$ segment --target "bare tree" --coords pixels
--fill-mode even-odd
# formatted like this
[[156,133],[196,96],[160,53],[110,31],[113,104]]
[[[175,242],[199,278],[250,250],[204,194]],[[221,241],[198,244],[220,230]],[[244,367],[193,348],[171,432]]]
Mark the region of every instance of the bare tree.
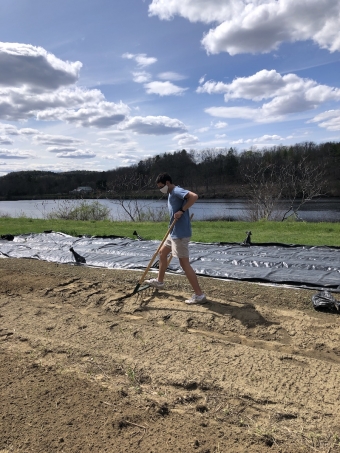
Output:
[[[152,184],[152,179],[148,176],[139,173],[135,170],[128,172],[125,171],[114,175],[114,179],[108,183],[108,187],[111,201],[118,204],[132,221],[153,220],[160,220],[158,219],[164,215],[161,213],[155,213],[151,210],[146,208],[138,202],[142,194],[151,189],[154,189],[154,184]],[[138,199],[136,196],[138,193]]]
[[287,193],[286,197],[289,201],[289,208],[283,213],[282,221],[294,215],[299,220],[298,210],[306,203],[325,194],[326,181],[325,178],[326,172],[324,166],[318,166],[312,163],[309,163],[307,156],[303,156],[295,167],[292,163],[286,170],[286,188]]
[[[325,185],[325,170],[313,163],[308,162],[308,156],[302,156],[297,163],[290,161],[269,163],[263,157],[262,153],[251,153],[243,166],[243,174],[246,184],[246,192],[249,202],[249,207],[250,219],[254,221],[261,219],[272,220],[281,218],[281,222],[292,216],[299,218],[298,212],[303,205],[313,199],[322,195]],[[284,210],[281,206],[285,206]]]
[[278,202],[282,197],[283,192],[286,187],[283,168],[278,172],[277,166],[271,163],[264,162],[262,156],[256,155],[254,159],[250,159],[243,168],[243,175],[246,182],[246,195],[248,199],[248,209],[250,216],[250,220],[254,221],[262,219],[268,220],[273,219],[274,212],[277,211]]

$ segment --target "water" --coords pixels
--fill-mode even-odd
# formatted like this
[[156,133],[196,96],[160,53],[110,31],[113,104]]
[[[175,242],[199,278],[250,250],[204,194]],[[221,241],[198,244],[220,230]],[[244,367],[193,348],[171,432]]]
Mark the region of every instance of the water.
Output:
[[[193,220],[227,219],[238,220],[249,220],[247,203],[243,200],[235,199],[230,200],[214,199],[212,200],[199,200],[195,204],[189,211],[194,214]],[[57,209],[64,204],[74,203],[74,200],[21,200],[17,201],[0,201],[0,215],[7,214],[13,217],[19,217],[23,215],[32,218],[45,218],[48,213]],[[299,210],[299,215],[302,220],[313,222],[340,222],[340,199],[324,199],[322,200],[316,200],[306,204]],[[129,201],[124,201],[129,210],[132,210],[137,206],[140,210],[158,213],[167,212],[167,204],[166,200],[132,200],[128,206]],[[123,221],[131,220],[120,204],[117,200],[97,200],[102,204],[110,209],[111,215],[114,220]]]

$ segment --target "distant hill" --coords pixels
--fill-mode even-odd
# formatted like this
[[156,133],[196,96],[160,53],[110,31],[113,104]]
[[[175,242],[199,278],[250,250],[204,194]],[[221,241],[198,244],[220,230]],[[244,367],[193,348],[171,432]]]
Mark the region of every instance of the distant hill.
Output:
[[1,177],[0,178],[0,197],[9,199],[13,198],[54,196],[59,195],[69,195],[70,192],[80,186],[90,186],[94,191],[101,190],[105,190],[106,172],[76,171],[57,173],[46,171],[21,171],[19,172],[13,172]]
[[[251,148],[238,154],[237,149],[207,149],[199,151],[192,150],[188,151],[184,150],[161,154],[142,160],[137,164],[127,167],[122,167],[101,172],[80,170],[60,173],[48,171],[22,171],[10,173],[0,178],[0,199],[51,198],[63,198],[80,195],[76,192],[70,193],[81,186],[91,187],[93,192],[87,193],[87,197],[109,196],[114,198],[144,197],[155,197],[155,177],[162,172],[167,172],[172,176],[173,182],[197,192],[201,197],[212,198],[248,197],[250,180],[245,173],[253,168],[271,169],[272,177],[274,168],[277,176],[288,162],[292,168],[301,169],[300,164],[304,161],[304,171],[310,172],[309,179],[312,180],[318,169],[322,169],[327,196],[340,196],[340,142],[330,142],[319,144],[307,142],[290,146],[277,146],[260,150]],[[266,170],[261,176],[266,178]]]

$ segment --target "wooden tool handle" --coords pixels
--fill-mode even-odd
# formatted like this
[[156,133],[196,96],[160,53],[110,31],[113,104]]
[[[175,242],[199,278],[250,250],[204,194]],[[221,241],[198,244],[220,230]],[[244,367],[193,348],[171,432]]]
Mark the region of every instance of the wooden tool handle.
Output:
[[169,228],[167,232],[159,246],[151,259],[148,265],[139,282],[139,284],[143,283],[144,279],[151,267],[160,250],[165,242],[168,236],[172,230],[174,226],[177,221],[177,219],[174,219]]

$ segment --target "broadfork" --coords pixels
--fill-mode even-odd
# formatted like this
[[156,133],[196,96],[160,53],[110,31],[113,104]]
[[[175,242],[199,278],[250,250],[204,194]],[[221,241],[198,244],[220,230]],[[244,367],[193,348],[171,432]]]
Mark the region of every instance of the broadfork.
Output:
[[[149,263],[132,293],[128,294],[117,299],[116,300],[116,301],[120,301],[130,297],[150,287],[150,285],[147,285],[141,286],[147,274],[152,266],[154,261],[165,242],[168,236],[172,230],[174,226],[178,219],[174,219],[169,228],[166,234],[161,242],[158,247],[156,251],[152,257]],[[172,257],[171,255],[168,261],[168,265],[170,262]]]

